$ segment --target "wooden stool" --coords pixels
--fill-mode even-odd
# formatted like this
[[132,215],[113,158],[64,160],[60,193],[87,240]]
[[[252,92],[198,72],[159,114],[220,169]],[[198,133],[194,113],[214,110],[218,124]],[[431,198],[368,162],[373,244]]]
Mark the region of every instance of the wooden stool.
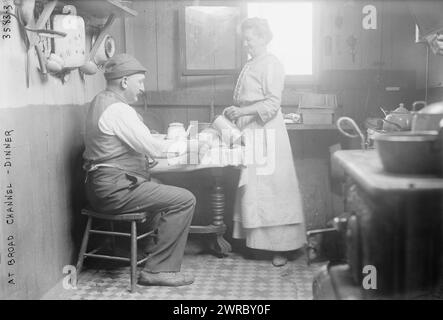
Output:
[[[148,258],[146,257],[137,261],[137,241],[150,236],[155,236],[154,230],[138,235],[137,234],[137,222],[142,223],[146,221],[147,215],[145,212],[113,215],[95,212],[84,208],[81,212],[84,215],[88,216],[88,219],[81,246],[77,264],[77,273],[80,274],[83,266],[84,259],[88,257],[111,260],[130,262],[131,268],[130,278],[131,282],[131,292],[135,292],[137,270],[137,266],[145,262]],[[127,237],[131,237],[131,254],[130,258],[108,255],[96,254],[101,248],[96,248],[86,253],[90,234],[96,234],[112,236],[113,249],[115,250],[115,236]],[[98,219],[110,221],[111,227],[111,231],[91,229],[93,219]],[[114,232],[114,221],[121,222],[131,222],[131,233]]]

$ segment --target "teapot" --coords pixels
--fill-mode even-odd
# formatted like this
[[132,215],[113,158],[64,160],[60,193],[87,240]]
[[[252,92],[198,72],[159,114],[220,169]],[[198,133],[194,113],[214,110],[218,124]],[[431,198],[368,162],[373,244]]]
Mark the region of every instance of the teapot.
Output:
[[183,123],[175,122],[169,124],[167,132],[167,137],[165,137],[169,140],[186,140],[189,134],[192,125],[189,126],[187,130],[185,130]]
[[382,107],[381,109],[385,115],[385,119],[383,119],[384,123],[383,126],[383,130],[388,131],[403,131],[411,129],[411,124],[413,115],[410,111],[405,108],[402,102],[399,107],[389,113],[385,111]]

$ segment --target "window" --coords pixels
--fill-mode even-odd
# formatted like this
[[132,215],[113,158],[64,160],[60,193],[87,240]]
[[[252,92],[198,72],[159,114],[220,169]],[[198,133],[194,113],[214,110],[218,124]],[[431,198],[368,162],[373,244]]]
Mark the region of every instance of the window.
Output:
[[313,55],[313,6],[312,2],[287,2],[248,2],[247,9],[248,13],[248,17],[258,17],[267,19],[273,34],[273,39],[269,45],[268,49],[282,61],[287,76],[312,76],[314,72]]
[[245,15],[244,10],[239,6],[220,6],[207,2],[207,5],[185,6],[181,9],[179,17],[180,29],[180,59],[182,75],[219,75],[234,74],[238,73],[241,68],[241,40],[237,33],[237,27]]

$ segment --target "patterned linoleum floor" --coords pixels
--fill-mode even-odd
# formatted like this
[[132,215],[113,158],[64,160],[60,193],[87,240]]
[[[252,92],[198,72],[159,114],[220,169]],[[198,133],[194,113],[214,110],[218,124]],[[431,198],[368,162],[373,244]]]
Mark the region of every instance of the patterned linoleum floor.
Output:
[[137,286],[136,292],[129,293],[129,267],[121,267],[110,269],[88,269],[84,270],[78,280],[77,289],[60,292],[54,292],[46,298],[78,300],[211,300],[305,300],[312,299],[312,281],[314,276],[320,269],[322,264],[306,265],[306,258],[302,255],[291,261],[285,266],[277,268],[272,265],[269,260],[246,259],[239,254],[233,253],[221,259],[209,254],[185,255],[181,271],[192,273],[195,277],[195,281],[192,285],[180,287],[156,287]]

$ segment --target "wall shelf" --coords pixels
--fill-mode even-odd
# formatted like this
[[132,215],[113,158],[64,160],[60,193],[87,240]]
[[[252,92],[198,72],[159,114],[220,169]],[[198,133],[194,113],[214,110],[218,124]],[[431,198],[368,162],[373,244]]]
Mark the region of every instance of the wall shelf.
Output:
[[118,0],[103,0],[81,1],[71,1],[62,1],[63,3],[73,5],[77,8],[78,14],[81,15],[92,16],[98,18],[107,18],[110,14],[114,14],[118,17],[133,17],[137,16],[137,11],[132,9],[128,7]]

